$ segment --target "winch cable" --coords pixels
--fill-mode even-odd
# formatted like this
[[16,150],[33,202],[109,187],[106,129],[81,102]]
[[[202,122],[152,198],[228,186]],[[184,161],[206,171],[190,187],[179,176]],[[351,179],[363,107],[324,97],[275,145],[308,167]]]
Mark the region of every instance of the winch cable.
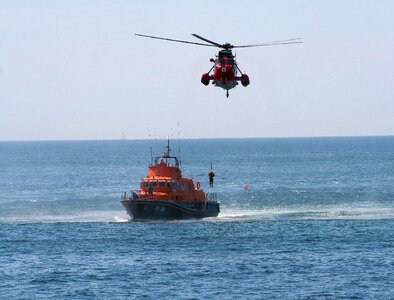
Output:
[[[211,96],[210,103],[211,101],[210,110],[210,170],[212,173],[213,169],[213,113],[213,100]],[[214,187],[210,187],[211,191],[213,188]]]

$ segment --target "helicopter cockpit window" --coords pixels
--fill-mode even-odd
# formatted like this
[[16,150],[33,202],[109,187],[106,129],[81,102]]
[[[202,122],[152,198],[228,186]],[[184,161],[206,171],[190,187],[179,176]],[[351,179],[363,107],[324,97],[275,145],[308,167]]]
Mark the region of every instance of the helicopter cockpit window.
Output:
[[219,58],[219,63],[222,64],[233,64],[233,58],[226,56],[222,56],[220,57]]

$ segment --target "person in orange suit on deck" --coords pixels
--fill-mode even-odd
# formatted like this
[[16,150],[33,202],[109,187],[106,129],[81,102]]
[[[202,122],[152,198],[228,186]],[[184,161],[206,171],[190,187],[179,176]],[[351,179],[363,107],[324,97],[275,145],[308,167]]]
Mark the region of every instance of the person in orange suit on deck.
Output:
[[213,188],[214,180],[215,175],[213,171],[211,171],[208,173],[209,179],[209,183],[211,188]]

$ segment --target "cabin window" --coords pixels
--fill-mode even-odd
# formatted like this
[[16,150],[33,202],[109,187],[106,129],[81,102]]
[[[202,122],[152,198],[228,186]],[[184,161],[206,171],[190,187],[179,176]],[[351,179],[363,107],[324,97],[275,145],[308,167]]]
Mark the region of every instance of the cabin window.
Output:
[[159,186],[161,187],[165,187],[166,185],[166,183],[164,182],[159,182]]
[[167,188],[171,188],[171,183],[169,182],[166,183],[167,187]]
[[152,182],[152,186],[154,187],[157,186],[157,182]]
[[143,187],[148,187],[149,183],[148,185],[148,182],[143,182],[142,185],[143,183]]

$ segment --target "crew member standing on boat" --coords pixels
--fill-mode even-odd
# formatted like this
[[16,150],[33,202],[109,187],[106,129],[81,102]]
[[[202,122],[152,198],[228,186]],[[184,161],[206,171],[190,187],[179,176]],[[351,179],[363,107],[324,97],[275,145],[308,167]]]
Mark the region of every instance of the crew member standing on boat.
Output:
[[211,188],[213,188],[214,179],[215,175],[213,171],[212,170],[208,173],[209,179],[209,183]]

